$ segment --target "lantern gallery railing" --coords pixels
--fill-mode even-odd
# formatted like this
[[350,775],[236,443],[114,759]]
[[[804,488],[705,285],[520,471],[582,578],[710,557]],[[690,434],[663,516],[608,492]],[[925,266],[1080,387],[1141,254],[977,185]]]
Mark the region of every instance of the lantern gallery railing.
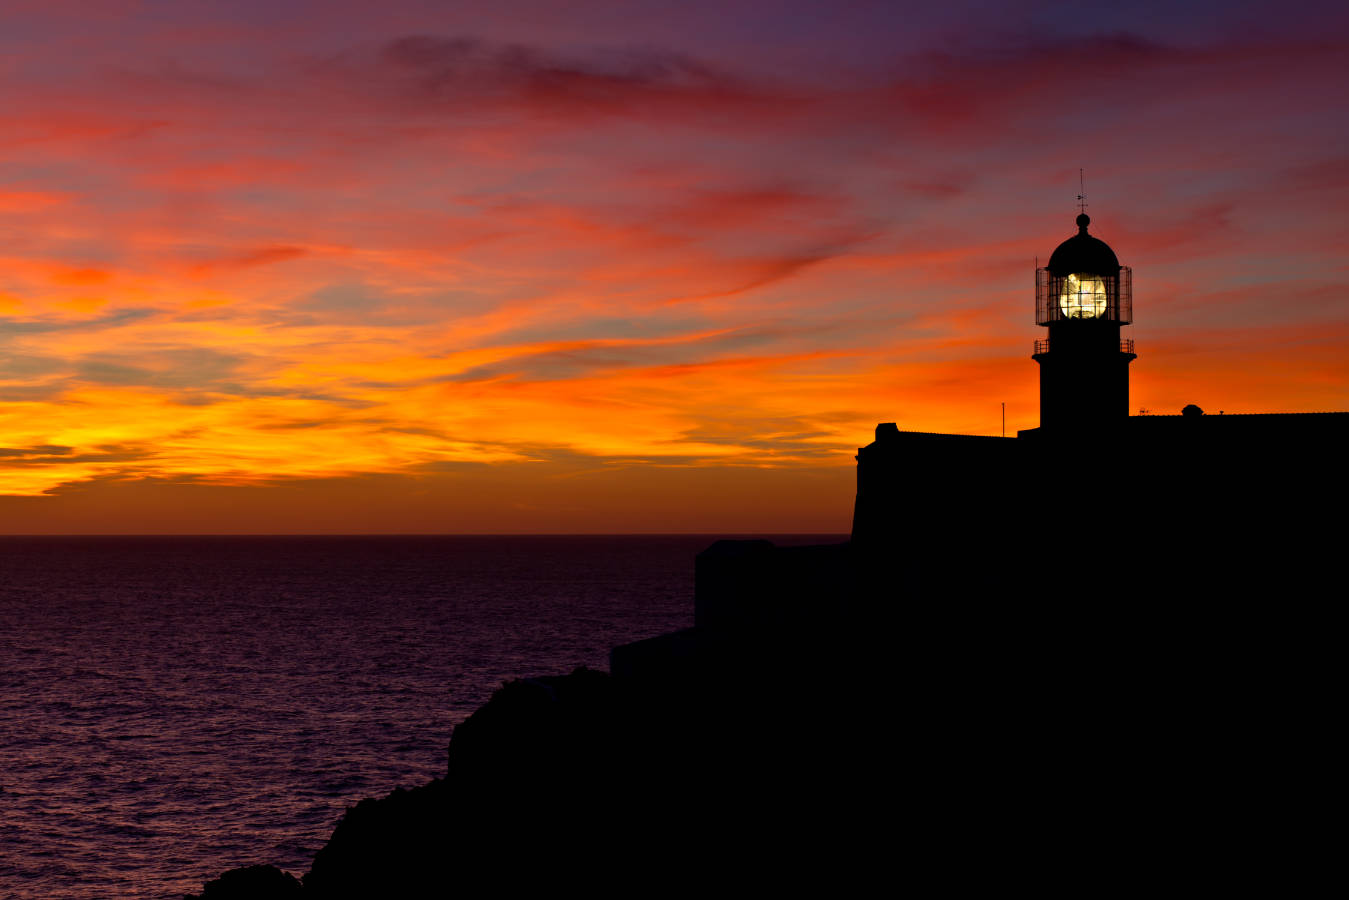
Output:
[[1081,319],[1102,319],[1129,325],[1132,320],[1132,276],[1130,267],[1121,266],[1117,274],[1078,273],[1056,276],[1044,267],[1036,269],[1036,293],[1037,325],[1045,325],[1058,321]]
[[[1034,343],[1034,355],[1044,354],[1050,352],[1050,339],[1037,339]],[[1135,354],[1135,344],[1134,339],[1120,339],[1119,347],[1121,353]]]

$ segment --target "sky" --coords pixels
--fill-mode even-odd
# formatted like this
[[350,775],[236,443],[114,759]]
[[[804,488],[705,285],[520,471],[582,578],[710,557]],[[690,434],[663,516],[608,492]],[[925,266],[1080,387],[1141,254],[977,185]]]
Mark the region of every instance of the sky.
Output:
[[0,533],[388,533],[847,532],[857,451],[880,421],[911,430],[990,435],[1038,425],[1033,271],[1074,229],[1081,168],[1093,234],[1109,242],[1134,276],[1132,407],[1172,414],[1188,403],[1230,412],[1349,410],[1349,14],[1343,4],[1223,3],[577,2],[0,0]]

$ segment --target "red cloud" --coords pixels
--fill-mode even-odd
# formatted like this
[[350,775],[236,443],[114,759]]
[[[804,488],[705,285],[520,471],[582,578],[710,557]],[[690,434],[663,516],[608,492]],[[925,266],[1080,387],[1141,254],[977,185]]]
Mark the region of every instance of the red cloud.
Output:
[[243,269],[274,264],[300,258],[309,254],[311,250],[301,247],[284,245],[260,247],[198,263],[190,267],[193,272],[200,275],[210,274],[218,271]]

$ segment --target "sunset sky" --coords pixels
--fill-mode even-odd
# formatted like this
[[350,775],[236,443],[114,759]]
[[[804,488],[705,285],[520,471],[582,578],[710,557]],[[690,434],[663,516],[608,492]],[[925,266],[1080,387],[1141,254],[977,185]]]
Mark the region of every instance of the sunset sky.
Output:
[[850,525],[855,453],[883,420],[907,429],[997,435],[1005,401],[1008,433],[1038,425],[1033,268],[1072,232],[1080,166],[1095,233],[1134,269],[1134,410],[1314,411],[1349,408],[1349,16],[1343,3],[900,3],[896,2],[481,2],[200,0],[0,0],[0,532],[841,532]]

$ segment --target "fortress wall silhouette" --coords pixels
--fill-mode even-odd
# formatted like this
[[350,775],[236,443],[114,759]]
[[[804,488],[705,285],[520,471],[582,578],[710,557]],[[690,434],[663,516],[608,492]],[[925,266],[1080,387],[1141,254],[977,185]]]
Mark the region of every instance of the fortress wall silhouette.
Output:
[[1343,588],[1346,520],[1349,510],[1349,412],[1338,413],[1140,416],[1085,427],[1033,428],[1009,438],[902,432],[892,422],[877,425],[875,440],[857,453],[857,491],[851,541],[843,545],[781,548],[762,540],[717,542],[697,557],[695,628],[616,648],[611,655],[612,672],[622,676],[662,678],[790,647],[846,643],[871,629],[885,630],[919,615],[929,624],[971,604],[1080,606],[1080,615],[1107,615],[1121,604],[1145,614],[1159,604],[1171,604],[1171,617],[1199,615],[1199,606],[1312,599]]
[[[922,560],[953,562],[981,555],[1022,571],[1029,565],[1044,576],[1069,563],[1087,563],[1117,571],[1159,573],[1159,563],[1147,556],[1159,553],[1201,569],[1220,563],[1244,568],[1299,567],[1312,547],[1324,548],[1343,528],[1346,479],[1345,453],[1349,448],[1349,412],[1293,414],[1139,416],[1082,427],[1038,428],[1019,432],[1016,438],[980,438],[900,432],[891,424],[879,425],[875,441],[858,451],[858,489],[852,535],[854,545],[874,553],[903,554]],[[1287,558],[1270,559],[1274,551],[1290,552]]]

